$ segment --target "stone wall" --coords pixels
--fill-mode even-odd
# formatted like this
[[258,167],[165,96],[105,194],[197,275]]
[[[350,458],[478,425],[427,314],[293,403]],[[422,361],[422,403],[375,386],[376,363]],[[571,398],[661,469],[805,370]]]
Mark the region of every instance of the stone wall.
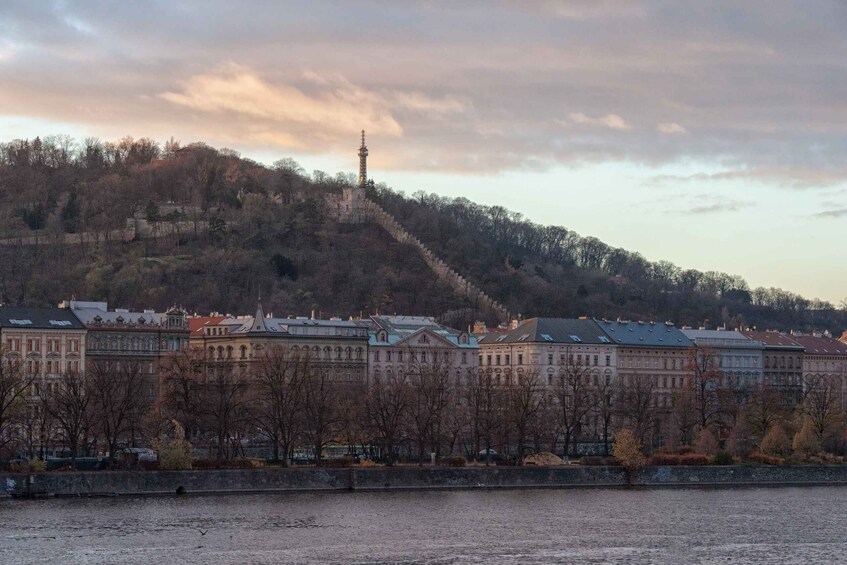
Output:
[[[112,495],[155,495],[174,494],[181,486],[188,494],[270,492],[422,489],[619,487],[626,485],[626,475],[620,467],[585,467],[574,465],[562,467],[491,467],[435,468],[422,467],[321,469],[309,468],[241,470],[102,472],[57,472],[28,475],[0,473],[0,487],[5,487],[12,480],[17,487],[23,487],[30,476],[34,490],[62,496]],[[812,485],[847,485],[847,465],[834,466],[753,466],[651,467],[640,470],[634,484],[646,487]]]
[[411,234],[392,216],[377,204],[368,200],[366,204],[368,211],[367,216],[373,221],[379,225],[397,241],[411,245],[417,248],[427,265],[431,268],[438,278],[449,285],[460,295],[466,298],[476,307],[482,310],[492,312],[502,322],[508,322],[510,318],[508,310],[501,304],[489,296],[473,283],[461,275],[433,253],[425,244]]

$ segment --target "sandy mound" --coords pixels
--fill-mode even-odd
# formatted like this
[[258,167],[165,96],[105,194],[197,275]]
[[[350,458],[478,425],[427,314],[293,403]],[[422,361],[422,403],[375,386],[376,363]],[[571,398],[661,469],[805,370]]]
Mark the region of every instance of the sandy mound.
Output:
[[550,452],[543,452],[537,454],[531,455],[525,458],[523,462],[524,466],[558,466],[566,464],[561,458]]

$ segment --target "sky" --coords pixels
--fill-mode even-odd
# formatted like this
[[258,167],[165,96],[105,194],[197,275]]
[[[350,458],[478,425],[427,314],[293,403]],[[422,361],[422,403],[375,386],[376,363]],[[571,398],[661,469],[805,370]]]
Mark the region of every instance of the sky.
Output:
[[671,260],[681,267],[741,274],[751,286],[773,286],[838,303],[847,296],[847,159],[847,3],[841,0],[689,1],[524,0],[287,2],[208,1],[85,2],[4,0],[0,6],[0,140],[59,134],[112,140],[126,136],[203,142],[267,163],[293,156],[307,171],[356,172],[360,129],[367,130],[370,178],[410,194],[419,190],[507,207],[538,223],[560,225],[656,260]]

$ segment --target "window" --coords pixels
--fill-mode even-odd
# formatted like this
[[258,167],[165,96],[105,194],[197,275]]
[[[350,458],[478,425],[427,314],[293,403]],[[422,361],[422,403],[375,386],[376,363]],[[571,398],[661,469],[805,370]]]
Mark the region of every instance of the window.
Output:
[[505,363],[507,366],[511,364],[510,355],[511,354],[506,354],[505,357]]
[[548,342],[552,342],[554,341],[552,337],[550,335],[546,334],[541,334],[543,339]]
[[605,358],[605,366],[609,367],[610,365],[611,367],[611,359],[610,355],[606,355]]
[[461,363],[464,364],[462,365],[467,364],[467,353],[463,351],[461,354]]
[[401,351],[397,351],[398,361],[402,363],[403,361],[403,352]]
[[427,361],[427,355],[425,351],[423,352],[420,353],[421,362],[426,363]]
[[530,336],[530,334],[522,334],[518,339],[519,342],[522,342],[527,340]]
[[553,363],[553,355],[552,353],[548,353],[547,360],[548,365],[552,365]]
[[495,363],[498,367],[501,363],[501,355],[499,354],[498,353],[495,357]]
[[594,366],[598,366],[598,355],[594,355],[593,358],[593,364]]
[[376,350],[374,354],[374,360],[378,362],[379,360],[380,362],[380,351],[378,350]]
[[487,364],[489,367],[492,363],[492,355],[488,354],[486,358]]
[[571,335],[569,336],[572,341],[576,343],[581,343],[582,341],[580,337],[575,335]]
[[391,361],[391,357],[392,353],[389,349],[389,351],[386,351],[386,361],[390,362]]
[[518,355],[518,365],[523,365],[523,355],[524,354],[520,353]]

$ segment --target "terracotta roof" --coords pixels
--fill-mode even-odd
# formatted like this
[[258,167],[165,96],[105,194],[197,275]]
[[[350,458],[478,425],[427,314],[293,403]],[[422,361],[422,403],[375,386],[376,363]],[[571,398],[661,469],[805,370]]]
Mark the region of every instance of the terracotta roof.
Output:
[[783,348],[796,349],[804,347],[795,341],[789,336],[783,333],[774,331],[758,331],[744,330],[741,333],[753,340],[761,341],[767,348]]
[[847,330],[845,330],[841,337],[838,339],[843,343],[847,343]]
[[825,337],[818,337],[809,335],[799,336],[794,335],[792,339],[805,347],[805,351],[806,355],[814,354],[819,355],[847,355],[847,344],[831,338]]
[[204,336],[204,327],[211,325],[215,325],[228,318],[225,316],[208,316],[204,317],[192,317],[188,318],[188,322],[190,331],[190,336]]

